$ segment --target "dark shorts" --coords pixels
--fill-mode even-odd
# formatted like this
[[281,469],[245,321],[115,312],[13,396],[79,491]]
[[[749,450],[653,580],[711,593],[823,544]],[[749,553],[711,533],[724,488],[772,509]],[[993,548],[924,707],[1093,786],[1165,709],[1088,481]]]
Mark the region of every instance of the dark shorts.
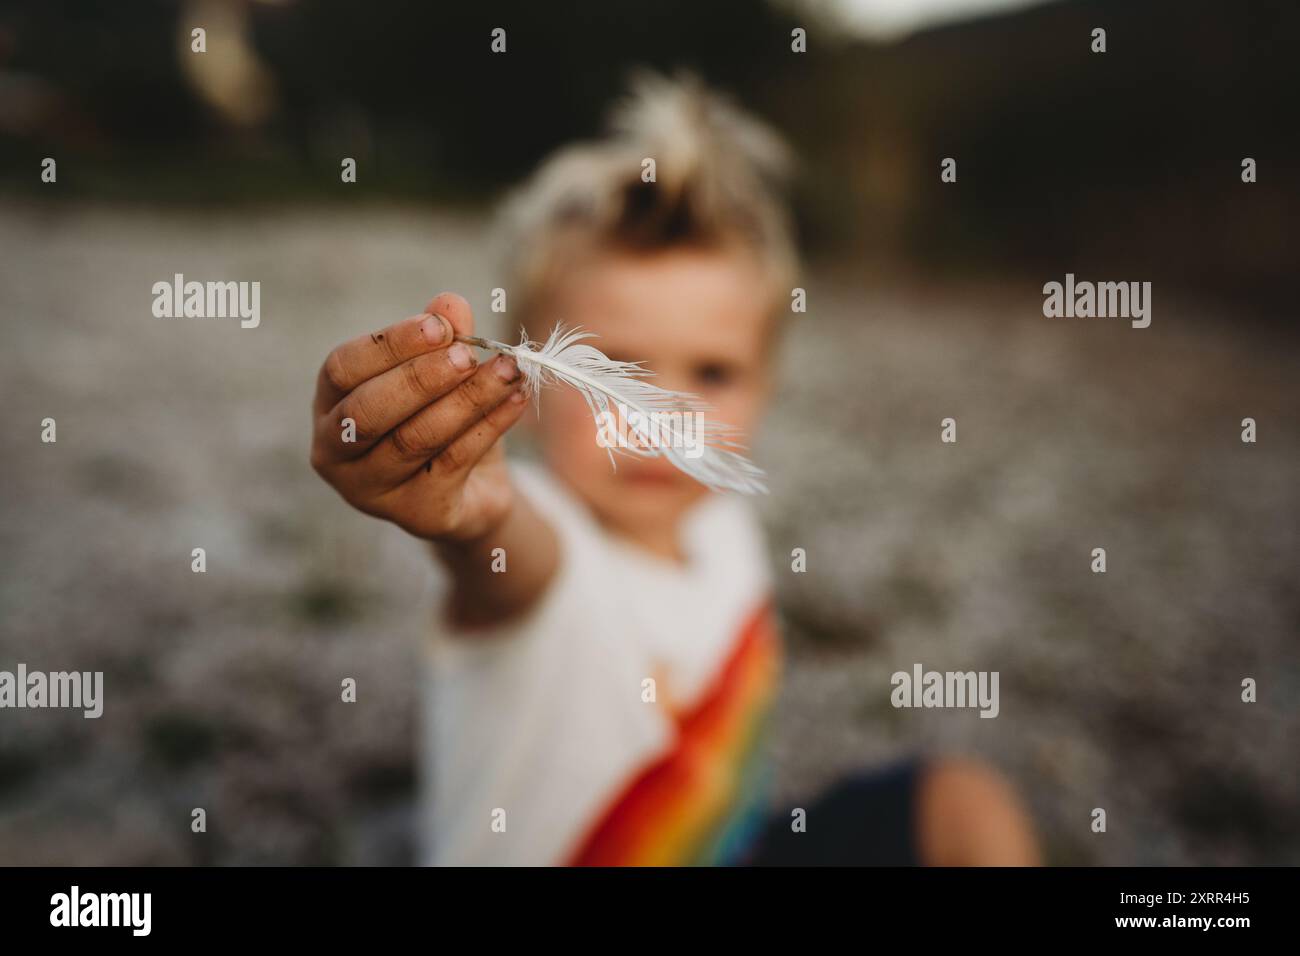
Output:
[[804,833],[792,830],[794,806],[774,815],[767,824],[747,865],[760,866],[913,866],[921,864],[917,846],[916,802],[919,782],[925,763],[914,758],[881,768],[856,773],[840,780],[803,807],[806,812]]

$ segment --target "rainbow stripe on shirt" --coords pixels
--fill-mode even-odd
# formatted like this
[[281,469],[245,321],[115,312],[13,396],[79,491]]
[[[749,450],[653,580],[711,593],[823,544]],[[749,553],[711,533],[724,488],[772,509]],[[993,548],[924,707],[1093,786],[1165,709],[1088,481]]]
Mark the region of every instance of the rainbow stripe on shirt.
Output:
[[731,864],[743,860],[767,817],[767,773],[762,744],[779,681],[780,645],[771,601],[765,601],[746,621],[730,656],[699,700],[687,709],[674,714],[678,732],[672,749],[641,769],[600,816],[568,862],[572,865],[614,866]]

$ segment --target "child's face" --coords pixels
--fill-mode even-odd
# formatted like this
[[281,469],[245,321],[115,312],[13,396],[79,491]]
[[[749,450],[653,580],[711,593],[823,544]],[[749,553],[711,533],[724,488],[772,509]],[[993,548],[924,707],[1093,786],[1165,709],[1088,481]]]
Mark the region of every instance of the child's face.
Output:
[[[741,429],[743,442],[756,424],[767,393],[770,338],[770,297],[756,265],[740,252],[682,249],[650,254],[610,253],[591,260],[565,279],[549,304],[532,335],[543,337],[556,320],[597,334],[590,343],[613,359],[638,362],[656,374],[649,381],[663,388],[697,394],[713,407],[704,420],[716,419]],[[606,449],[599,446],[593,418],[581,396],[572,389],[547,389],[539,427],[542,448],[548,467],[583,498],[603,523],[634,538],[658,537],[665,529],[674,530],[680,517],[708,491],[663,458],[648,459],[616,454],[617,471],[611,467]]]

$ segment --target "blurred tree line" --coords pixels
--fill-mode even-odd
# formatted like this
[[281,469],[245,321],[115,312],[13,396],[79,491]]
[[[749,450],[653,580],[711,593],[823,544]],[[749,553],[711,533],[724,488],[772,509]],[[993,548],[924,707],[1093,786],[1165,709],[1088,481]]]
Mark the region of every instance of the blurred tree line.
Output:
[[[135,0],[43,0],[37,3],[0,2],[0,168],[5,192],[50,196],[38,178],[41,157],[59,159],[59,196],[224,202],[240,200],[393,198],[440,203],[482,202],[529,171],[552,147],[595,132],[632,66],[693,70],[775,124],[793,143],[802,163],[794,197],[804,238],[812,253],[833,252],[853,263],[893,262],[976,275],[998,269],[1067,271],[1116,280],[1170,281],[1272,312],[1291,303],[1289,284],[1300,263],[1296,97],[1300,5],[1291,0],[1068,0],[921,32],[889,45],[863,41],[796,5],[737,0],[422,3],[399,0]],[[358,159],[359,187],[339,190],[341,157]],[[790,30],[808,30],[808,53],[791,52]],[[940,162],[957,159],[957,183],[940,182]],[[205,27],[207,53],[192,53],[190,30]],[[1258,162],[1258,183],[1241,182],[1243,158]],[[1107,52],[1089,50],[1094,27],[1107,30]],[[491,32],[505,28],[507,53],[491,52]]]

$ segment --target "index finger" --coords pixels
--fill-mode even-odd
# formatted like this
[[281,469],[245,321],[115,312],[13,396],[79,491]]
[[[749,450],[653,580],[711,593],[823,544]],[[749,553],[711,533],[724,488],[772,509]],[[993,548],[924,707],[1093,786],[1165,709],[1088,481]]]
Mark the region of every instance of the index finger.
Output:
[[411,317],[381,330],[358,336],[337,347],[328,355],[319,372],[314,406],[317,414],[322,414],[332,408],[346,395],[359,385],[415,357],[450,345],[455,334],[464,334],[473,328],[472,312],[467,302],[460,296],[445,293],[432,299],[423,314]]

